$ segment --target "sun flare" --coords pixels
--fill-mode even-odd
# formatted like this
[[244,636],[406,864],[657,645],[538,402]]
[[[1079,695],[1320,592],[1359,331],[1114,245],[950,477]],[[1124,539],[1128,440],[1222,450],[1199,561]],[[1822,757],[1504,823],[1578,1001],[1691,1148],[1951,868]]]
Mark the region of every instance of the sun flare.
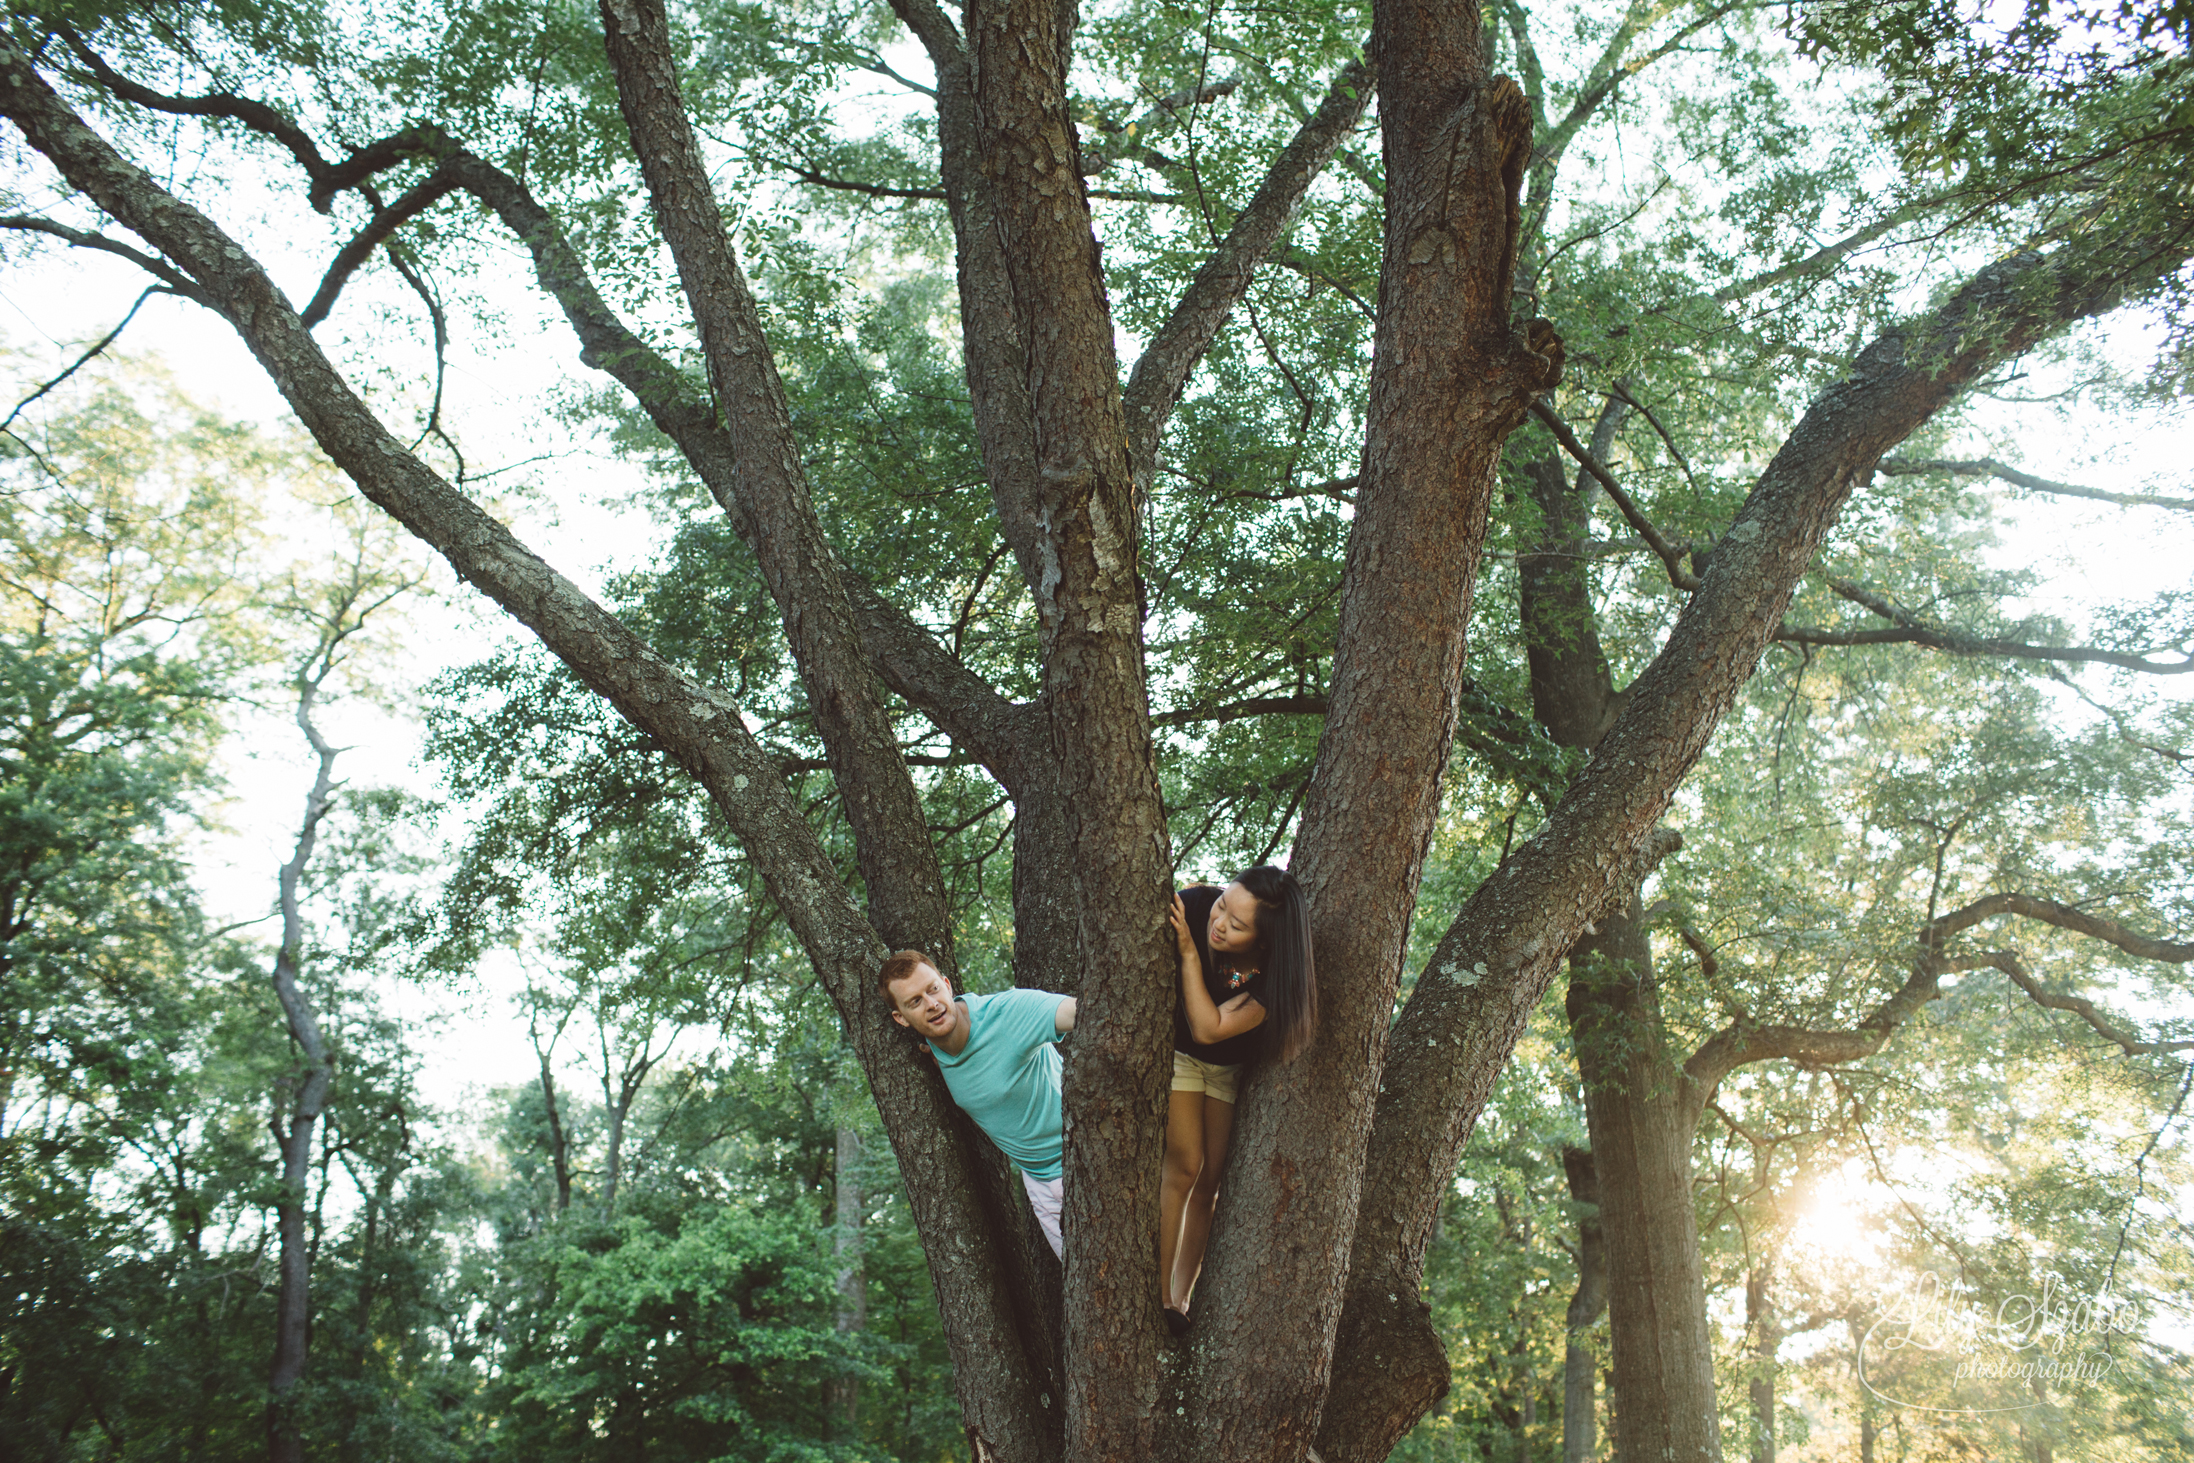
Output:
[[1840,1266],[1868,1266],[1878,1263],[1880,1236],[1843,1176],[1830,1174],[1818,1181],[1800,1205],[1789,1235],[1793,1250],[1818,1257],[1821,1261]]

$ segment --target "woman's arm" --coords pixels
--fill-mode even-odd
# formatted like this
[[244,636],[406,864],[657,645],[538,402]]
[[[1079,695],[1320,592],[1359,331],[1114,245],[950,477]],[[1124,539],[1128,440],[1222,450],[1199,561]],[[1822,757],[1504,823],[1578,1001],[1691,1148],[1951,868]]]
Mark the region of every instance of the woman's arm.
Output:
[[1176,932],[1180,954],[1183,1006],[1192,1039],[1206,1045],[1255,1028],[1265,1019],[1265,1007],[1248,993],[1235,996],[1222,1006],[1214,1005],[1205,984],[1200,956],[1180,898],[1176,894],[1168,918]]

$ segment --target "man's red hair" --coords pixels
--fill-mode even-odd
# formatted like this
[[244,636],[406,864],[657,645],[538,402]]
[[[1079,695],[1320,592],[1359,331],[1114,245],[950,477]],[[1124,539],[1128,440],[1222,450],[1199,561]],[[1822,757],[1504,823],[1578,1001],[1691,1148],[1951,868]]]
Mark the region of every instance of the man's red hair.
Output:
[[880,967],[876,979],[878,989],[885,995],[888,1001],[893,997],[889,987],[893,982],[911,977],[919,967],[928,966],[935,970],[935,962],[924,953],[914,950],[901,950],[891,955]]

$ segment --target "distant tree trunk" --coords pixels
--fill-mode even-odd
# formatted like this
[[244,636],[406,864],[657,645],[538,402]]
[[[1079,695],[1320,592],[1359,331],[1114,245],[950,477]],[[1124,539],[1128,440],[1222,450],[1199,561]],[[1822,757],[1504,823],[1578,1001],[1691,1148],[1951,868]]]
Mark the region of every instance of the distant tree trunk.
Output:
[[602,1062],[601,1084],[604,1098],[607,1131],[601,1217],[606,1224],[613,1219],[623,1170],[624,1142],[629,1115],[648,1074],[665,1053],[652,1049],[652,1032],[635,1052],[628,1051],[623,1058],[621,1070],[612,1078],[613,1052],[605,1025],[599,1031]]
[[1622,1401],[1616,1436],[1618,1457],[1710,1463],[1720,1457],[1712,1346],[1691,1184],[1692,1117],[1684,1096],[1688,1080],[1666,1049],[1649,944],[1635,893],[1622,913],[1603,917],[1596,933],[1574,947],[1567,1008],[1585,1094],[1610,1277],[1609,1308],[1616,1391]]
[[[1537,1423],[1537,1380],[1530,1356],[1531,1339],[1528,1318],[1524,1313],[1526,1295],[1518,1292],[1510,1317],[1514,1334],[1508,1352],[1507,1395],[1515,1400],[1504,1402],[1497,1397],[1492,1406],[1495,1417],[1511,1430],[1513,1463],[1530,1463],[1530,1431]],[[1519,1254],[1528,1256],[1532,1236],[1529,1216],[1517,1214],[1505,1192],[1497,1189],[1495,1197],[1504,1237],[1518,1248]]]
[[[837,1302],[834,1328],[841,1337],[851,1337],[863,1331],[867,1325],[865,1269],[861,1231],[866,1204],[861,1178],[861,1140],[858,1131],[842,1124],[836,1131],[834,1260]],[[841,1374],[830,1383],[831,1410],[851,1435],[859,1422],[859,1382],[857,1377]]]
[[267,1428],[270,1463],[303,1463],[303,1439],[295,1415],[296,1394],[307,1364],[310,1323],[310,1254],[306,1231],[306,1204],[313,1139],[332,1084],[332,1063],[311,1001],[298,982],[304,934],[299,888],[316,841],[317,829],[331,804],[336,750],[321,737],[311,718],[312,704],[327,672],[324,665],[318,679],[300,675],[297,720],[319,761],[292,858],[278,874],[282,938],[274,963],[273,983],[300,1060],[277,1082],[272,1129],[281,1158],[282,1178],[276,1205],[278,1240],[278,1284],[275,1343],[270,1371]]
[[545,1042],[540,1031],[540,1011],[536,995],[529,986],[529,1035],[538,1059],[540,1084],[549,1136],[549,1151],[556,1190],[556,1213],[559,1217],[569,1210],[572,1194],[572,1175],[569,1137],[563,1123],[560,1102],[553,1073],[552,1054],[576,1006],[568,1006]]
[[1751,1442],[1750,1456],[1754,1463],[1775,1463],[1777,1453],[1776,1430],[1776,1371],[1782,1335],[1772,1293],[1773,1257],[1771,1252],[1763,1254],[1747,1275],[1746,1294],[1747,1324],[1751,1337],[1751,1367],[1748,1382],[1748,1395]]
[[[1616,1390],[1623,1400],[1617,1431],[1618,1455],[1667,1463],[1719,1459],[1712,1353],[1690,1185],[1691,1116],[1684,1100],[1686,1077],[1664,1048],[1651,952],[1636,886],[1571,948],[1566,1010],[1581,1075],[1609,1280],[1608,1301]],[[1549,456],[1526,469],[1543,522],[1542,537],[1520,561],[1521,601],[1535,715],[1558,745],[1595,748],[1624,706],[1600,642],[1584,546],[1591,524],[1583,479],[1573,484],[1561,459]],[[1593,456],[1605,459],[1625,410],[1611,400],[1592,433]]]
[[1599,1189],[1589,1150],[1571,1147],[1563,1150],[1563,1163],[1571,1200],[1581,1208],[1577,1254],[1578,1283],[1566,1311],[1563,1412],[1563,1463],[1587,1463],[1597,1449],[1596,1398],[1597,1357],[1584,1336],[1606,1311],[1607,1289],[1605,1246],[1598,1209]]
[[1516,1344],[1518,1369],[1516,1383],[1521,1394],[1517,1411],[1513,1457],[1516,1463],[1531,1463],[1530,1433],[1537,1423],[1537,1377],[1530,1363],[1527,1338],[1520,1335]]
[[362,1217],[357,1292],[352,1309],[352,1338],[345,1364],[351,1383],[340,1406],[336,1444],[339,1463],[363,1463],[367,1455],[357,1427],[364,1414],[362,1385],[373,1350],[373,1311],[380,1292],[382,1227],[392,1207],[401,1164],[391,1161],[367,1185],[346,1156],[344,1166],[366,1200]]
[[559,1216],[569,1210],[572,1194],[572,1178],[568,1137],[562,1124],[559,1101],[548,1057],[543,1054],[540,1064],[540,1079],[549,1130],[551,1159],[556,1191],[556,1212]]

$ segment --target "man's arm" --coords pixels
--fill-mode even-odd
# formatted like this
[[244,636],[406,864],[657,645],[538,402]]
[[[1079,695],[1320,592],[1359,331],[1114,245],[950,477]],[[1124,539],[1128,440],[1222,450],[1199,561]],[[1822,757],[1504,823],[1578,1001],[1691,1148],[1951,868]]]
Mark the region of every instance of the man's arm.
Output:
[[1077,1010],[1077,1000],[1072,997],[1066,997],[1061,999],[1054,1012],[1054,1030],[1061,1035],[1069,1033],[1074,1029]]

